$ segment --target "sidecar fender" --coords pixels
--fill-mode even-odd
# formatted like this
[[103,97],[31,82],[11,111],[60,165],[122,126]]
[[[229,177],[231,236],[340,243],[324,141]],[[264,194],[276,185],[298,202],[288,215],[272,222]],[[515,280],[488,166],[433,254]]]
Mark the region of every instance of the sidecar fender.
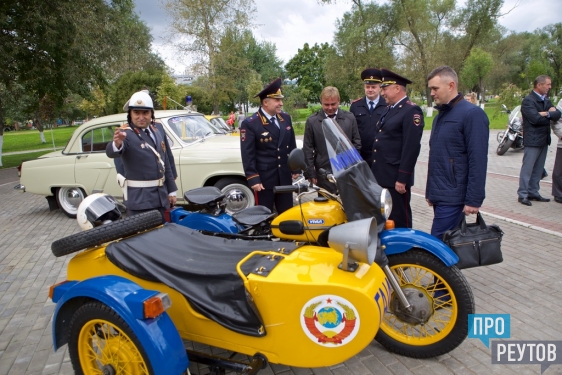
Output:
[[427,251],[439,258],[448,268],[457,263],[459,259],[457,255],[443,242],[431,235],[421,231],[407,228],[397,228],[389,230],[383,230],[380,236],[381,244],[385,246],[385,254],[390,255],[406,252],[412,248],[419,248]]
[[57,305],[54,312],[52,329],[53,341],[55,351],[61,346],[67,343],[69,323],[75,311],[88,301],[96,300],[106,305],[115,311],[129,326],[133,331],[144,349],[153,368],[155,374],[183,374],[188,367],[189,363],[184,345],[180,336],[169,315],[165,312],[153,319],[143,319],[143,301],[159,293],[158,291],[144,289],[137,284],[127,279],[116,276],[101,276],[80,281],[69,281],[54,287],[52,298]]
[[171,222],[187,227],[191,229],[222,233],[239,233],[240,229],[231,216],[225,213],[215,216],[207,213],[191,212],[185,210],[181,208],[171,210],[170,215]]

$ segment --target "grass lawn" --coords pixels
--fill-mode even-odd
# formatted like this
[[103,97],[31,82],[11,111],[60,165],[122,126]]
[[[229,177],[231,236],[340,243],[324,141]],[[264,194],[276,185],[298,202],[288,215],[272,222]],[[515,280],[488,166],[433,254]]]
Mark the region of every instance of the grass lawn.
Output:
[[72,134],[78,127],[62,127],[54,129],[45,129],[44,133],[46,144],[42,144],[38,130],[26,130],[10,132],[4,132],[2,153],[6,153],[22,151],[35,150],[53,147],[53,139],[54,137],[55,147],[60,148],[66,146],[66,145]]

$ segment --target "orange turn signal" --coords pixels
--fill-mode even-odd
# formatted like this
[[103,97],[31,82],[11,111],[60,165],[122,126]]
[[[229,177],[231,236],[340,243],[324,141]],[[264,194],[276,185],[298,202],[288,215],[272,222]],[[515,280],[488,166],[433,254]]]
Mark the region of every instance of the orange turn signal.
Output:
[[148,299],[143,302],[144,318],[146,319],[151,318],[155,318],[161,314],[168,309],[171,305],[171,301],[167,293],[159,293],[159,294]]
[[392,220],[387,220],[385,224],[385,229],[387,230],[394,229],[395,227],[395,222]]
[[53,285],[49,287],[48,298],[52,300],[53,298],[54,293],[54,289],[60,285],[61,285],[68,282],[68,280],[66,280],[59,283]]

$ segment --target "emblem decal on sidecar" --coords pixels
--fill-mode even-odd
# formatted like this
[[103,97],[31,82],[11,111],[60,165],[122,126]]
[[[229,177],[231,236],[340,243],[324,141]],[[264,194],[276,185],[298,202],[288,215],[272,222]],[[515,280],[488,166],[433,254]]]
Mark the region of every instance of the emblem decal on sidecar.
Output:
[[308,224],[324,224],[324,220],[322,219],[309,219],[308,222]]
[[314,342],[322,346],[343,346],[355,338],[360,326],[360,319],[357,309],[348,301],[341,297],[333,295],[323,295],[314,298],[308,301],[303,308],[301,312],[301,325],[306,335]]

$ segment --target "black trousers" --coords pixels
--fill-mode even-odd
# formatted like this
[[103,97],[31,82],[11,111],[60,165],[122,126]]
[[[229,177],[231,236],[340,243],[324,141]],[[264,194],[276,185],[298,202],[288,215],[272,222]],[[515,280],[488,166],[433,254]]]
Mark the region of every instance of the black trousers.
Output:
[[293,193],[274,194],[272,189],[266,189],[257,193],[257,200],[256,205],[264,206],[268,208],[273,212],[274,205],[278,215],[294,206],[293,205]]
[[412,212],[410,204],[411,196],[411,187],[406,185],[406,193],[402,194],[398,193],[394,187],[387,187],[391,195],[393,203],[391,215],[390,215],[389,219],[395,221],[395,228],[412,228]]

